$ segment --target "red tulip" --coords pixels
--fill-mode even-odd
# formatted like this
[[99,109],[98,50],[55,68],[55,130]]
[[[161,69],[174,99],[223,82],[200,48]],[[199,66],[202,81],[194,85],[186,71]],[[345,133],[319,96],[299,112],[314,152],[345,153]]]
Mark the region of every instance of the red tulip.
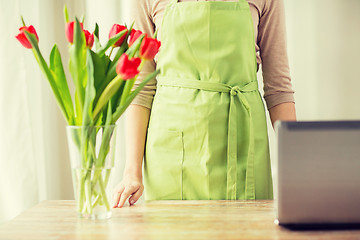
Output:
[[86,42],[86,46],[90,48],[91,49],[93,45],[94,41],[94,34],[89,32],[90,31],[84,30],[83,29],[85,36]]
[[116,68],[116,72],[122,77],[120,78],[125,79],[123,80],[134,78],[139,72],[138,68],[141,62],[141,59],[139,58],[135,58],[129,59],[128,55],[125,53],[119,58],[118,63]]
[[109,35],[109,39],[113,37],[117,34],[125,30],[127,30],[123,36],[112,46],[115,47],[121,46],[124,40],[125,39],[128,32],[127,28],[125,26],[117,24],[114,24],[111,29]]
[[[129,40],[129,48],[143,33],[139,30],[132,29]],[[146,34],[145,35],[146,37]]]
[[[65,30],[66,36],[69,43],[73,43],[74,27],[74,21],[70,22],[69,21],[66,25]],[[81,28],[83,31],[83,23],[80,23]]]
[[142,42],[140,48],[140,56],[145,59],[149,60],[153,59],[158,52],[161,45],[161,42],[156,39],[147,37],[145,37]]
[[24,31],[26,31],[32,34],[34,34],[38,42],[39,40],[39,38],[34,27],[31,25],[28,27],[24,26],[19,28],[20,33],[19,34],[15,36],[22,45],[26,48],[31,49],[32,47],[31,43],[30,43],[25,34]]

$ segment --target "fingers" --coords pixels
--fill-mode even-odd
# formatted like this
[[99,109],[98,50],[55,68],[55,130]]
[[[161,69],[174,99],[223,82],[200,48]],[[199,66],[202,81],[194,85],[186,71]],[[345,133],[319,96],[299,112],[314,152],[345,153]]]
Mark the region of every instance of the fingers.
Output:
[[141,196],[143,192],[144,188],[145,187],[141,186],[140,187],[129,199],[129,204],[132,205],[136,203]]
[[115,189],[114,191],[113,198],[113,208],[116,208],[117,207],[119,203],[120,197],[122,194],[125,188],[123,184],[119,184]]
[[130,186],[132,187],[126,188],[125,189],[122,193],[120,199],[118,207],[121,208],[122,208],[125,203],[126,199],[128,199],[130,196],[131,195],[135,193],[139,190],[140,186],[134,187],[135,186]]
[[127,199],[129,198],[129,202],[132,206],[141,196],[144,190],[144,187],[140,180],[134,180],[128,181],[130,180],[125,180],[120,183],[114,190],[113,199],[113,208],[118,208],[116,207],[122,208],[124,205]]

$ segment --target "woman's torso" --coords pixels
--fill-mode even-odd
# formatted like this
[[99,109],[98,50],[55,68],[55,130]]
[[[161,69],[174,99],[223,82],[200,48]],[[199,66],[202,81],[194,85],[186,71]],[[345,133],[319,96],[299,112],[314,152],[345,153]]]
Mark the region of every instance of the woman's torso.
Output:
[[[294,102],[293,92],[292,88],[286,46],[285,22],[284,5],[283,0],[247,0],[249,4],[254,28],[254,34],[257,64],[262,64],[262,68],[264,80],[264,97],[268,108],[286,102]],[[161,27],[165,10],[170,1],[168,0],[136,0],[131,2],[129,6],[131,22],[135,22],[134,27],[150,35],[151,35],[158,29],[158,37],[161,41],[162,28]],[[156,80],[151,80],[135,99],[133,103],[150,108],[156,88]],[[152,61],[146,63],[135,85],[137,86],[147,74],[153,71],[156,67],[156,62]],[[211,0],[214,1],[230,1],[228,0]],[[195,1],[193,0],[179,0],[182,1]]]

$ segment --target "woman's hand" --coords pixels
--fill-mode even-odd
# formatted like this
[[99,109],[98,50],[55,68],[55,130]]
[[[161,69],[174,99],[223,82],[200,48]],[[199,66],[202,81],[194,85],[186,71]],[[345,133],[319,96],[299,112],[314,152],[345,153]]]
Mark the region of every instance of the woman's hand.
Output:
[[142,181],[142,176],[137,176],[134,174],[126,174],[126,172],[123,178],[123,179],[117,186],[114,190],[113,199],[113,208],[118,208],[116,207],[122,208],[128,198],[129,198],[129,204],[132,205],[136,203],[141,196],[143,192],[144,188]]

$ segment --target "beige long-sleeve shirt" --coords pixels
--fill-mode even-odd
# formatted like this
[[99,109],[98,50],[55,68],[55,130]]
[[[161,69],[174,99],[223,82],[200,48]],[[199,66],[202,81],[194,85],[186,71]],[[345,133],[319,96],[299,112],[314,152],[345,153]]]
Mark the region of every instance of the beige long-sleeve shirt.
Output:
[[[268,109],[282,103],[289,102],[294,102],[294,92],[292,89],[286,46],[284,5],[282,0],[247,0],[249,4],[253,20],[257,60],[258,65],[262,65],[264,84],[264,97]],[[128,21],[135,22],[134,28],[142,31],[151,37],[157,29],[158,31],[158,39],[161,40],[161,27],[164,11],[171,0],[130,0],[129,7],[131,19]],[[156,89],[156,80],[152,79],[145,87],[134,100],[132,104],[140,105],[151,109],[152,102]],[[135,86],[139,84],[146,75],[154,71],[156,67],[156,59],[145,64],[139,76]],[[235,1],[233,0],[211,0],[214,1]],[[195,0],[180,0],[180,2],[191,1]],[[207,0],[197,0],[200,1],[209,1]]]

